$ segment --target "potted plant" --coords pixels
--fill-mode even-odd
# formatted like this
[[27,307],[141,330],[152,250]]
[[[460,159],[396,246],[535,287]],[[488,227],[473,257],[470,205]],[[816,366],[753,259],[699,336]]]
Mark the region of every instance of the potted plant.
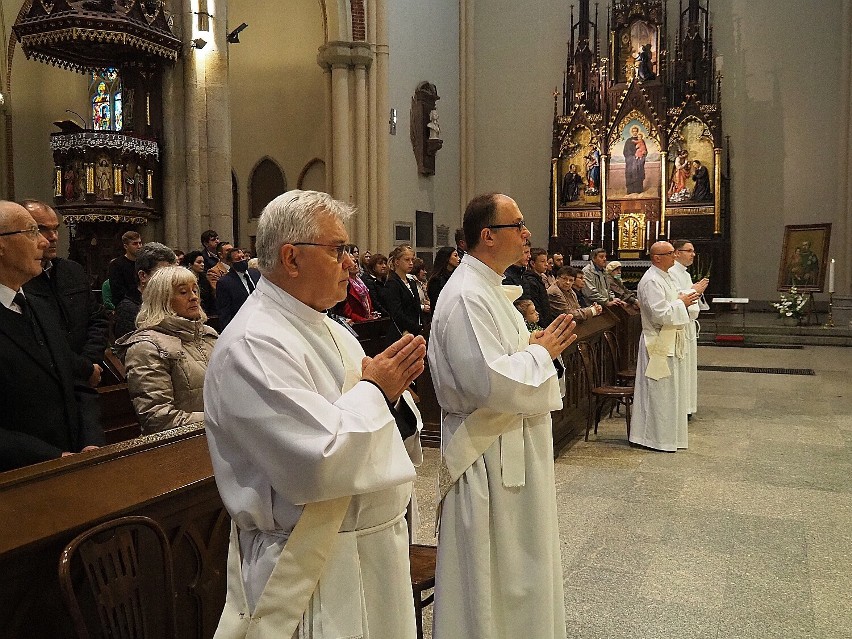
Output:
[[794,321],[797,326],[799,324],[804,315],[804,308],[808,301],[808,297],[797,291],[797,287],[793,286],[786,292],[782,292],[780,296],[780,301],[771,305],[777,310],[782,320]]
[[584,238],[581,243],[576,246],[574,253],[575,255],[579,255],[581,260],[588,260],[592,249],[591,240],[587,238]]

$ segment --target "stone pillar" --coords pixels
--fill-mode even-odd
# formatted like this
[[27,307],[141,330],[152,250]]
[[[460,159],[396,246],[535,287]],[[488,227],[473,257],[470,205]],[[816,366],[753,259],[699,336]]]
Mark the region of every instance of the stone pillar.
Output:
[[[378,251],[378,234],[377,221],[378,199],[378,140],[386,135],[386,122],[389,117],[389,112],[382,113],[378,109],[376,71],[367,75],[368,89],[368,117],[369,121],[368,138],[369,157],[368,176],[368,215],[367,236],[363,241],[368,249],[372,251]],[[377,0],[368,0],[367,7],[367,40],[373,44],[373,55],[378,59],[378,47],[376,35],[376,10]],[[385,43],[382,47],[384,57],[387,58],[387,47]],[[362,254],[365,247],[361,247]],[[376,68],[380,65],[377,61]]]
[[[201,53],[211,49],[204,59],[204,81],[206,110],[204,143],[205,187],[202,192],[202,219],[207,218],[207,224],[227,238],[232,236],[233,220],[232,165],[231,154],[231,118],[229,100],[228,50],[227,35],[227,2],[220,0],[216,3],[215,14],[210,20],[210,33],[212,40]],[[245,238],[240,238],[241,243],[245,244]],[[197,243],[200,238],[194,238]]]
[[[377,202],[375,214],[376,218],[376,229],[375,250],[390,250],[392,239],[389,205],[389,141],[384,129],[380,128],[377,132],[377,137],[372,142],[377,156],[376,169]],[[376,0],[375,13],[372,18],[376,25],[376,107],[380,118],[387,118],[389,111],[389,57],[387,11],[387,0]]]
[[842,294],[852,293],[852,227],[852,172],[852,60],[852,24],[852,0],[844,0],[842,8],[843,40],[843,49],[841,57],[841,104],[844,114],[841,118],[842,127],[838,161],[839,193],[838,201],[842,223],[838,234],[837,249],[830,253],[842,257],[837,262],[838,269],[836,274],[835,291]]
[[[356,227],[350,231],[353,241],[362,243],[367,240],[369,207],[369,155],[370,141],[366,135],[369,129],[367,103],[367,72],[374,58],[368,44],[361,42],[337,42],[328,43],[319,49],[318,62],[322,67],[331,69],[331,122],[332,136],[330,193],[337,199],[355,204],[363,211],[355,220]],[[354,105],[350,105],[350,88],[354,88]],[[354,114],[350,114],[351,106],[354,106]]]
[[459,108],[460,143],[460,196],[459,223],[467,203],[476,193],[476,186],[474,164],[474,113],[474,0],[459,0],[459,66],[460,76],[459,89],[460,93]]

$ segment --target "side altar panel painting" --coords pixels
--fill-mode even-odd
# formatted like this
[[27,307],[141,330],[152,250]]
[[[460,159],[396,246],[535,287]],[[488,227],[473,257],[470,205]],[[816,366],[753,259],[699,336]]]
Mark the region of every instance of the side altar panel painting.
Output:
[[714,173],[714,159],[712,134],[706,124],[694,117],[690,117],[679,126],[669,142],[667,199],[670,204],[684,204],[713,203],[711,183],[711,177]]
[[601,177],[601,156],[598,144],[587,127],[579,127],[571,133],[567,147],[563,149],[560,169],[559,192],[559,206],[564,207],[575,207],[587,205],[599,206],[601,201],[600,181]]
[[611,140],[612,152],[608,176],[607,197],[613,199],[651,199],[660,197],[661,163],[660,145],[657,139],[650,134],[648,124],[644,116],[631,114],[626,117],[617,131],[620,135]]
[[644,81],[653,79],[657,77],[655,70],[658,68],[658,32],[656,26],[643,20],[635,20],[627,27],[621,29],[617,36],[616,69],[616,82],[627,82],[635,76]]

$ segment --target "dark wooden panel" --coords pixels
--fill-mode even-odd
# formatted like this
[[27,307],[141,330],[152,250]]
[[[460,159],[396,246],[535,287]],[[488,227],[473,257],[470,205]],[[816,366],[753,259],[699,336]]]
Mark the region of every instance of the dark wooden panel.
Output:
[[203,429],[186,428],[107,447],[92,452],[0,474],[0,593],[0,637],[7,639],[38,639],[71,637],[70,622],[62,605],[58,590],[57,567],[61,550],[78,533],[108,519],[127,514],[140,514],[152,517],[167,531],[174,555],[180,638],[212,638],[224,602],[227,541],[230,523],[217,492]]

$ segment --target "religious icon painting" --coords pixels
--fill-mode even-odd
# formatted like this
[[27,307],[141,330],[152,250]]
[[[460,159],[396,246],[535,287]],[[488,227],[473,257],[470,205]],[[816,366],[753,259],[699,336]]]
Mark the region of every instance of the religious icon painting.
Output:
[[831,227],[830,223],[802,225],[785,225],[777,291],[788,291],[794,286],[801,292],[820,292],[824,290],[828,261]]
[[570,134],[568,144],[564,146],[560,165],[559,186],[558,191],[560,208],[570,208],[590,206],[599,206],[601,201],[601,185],[600,178],[601,156],[597,142],[590,129],[584,126],[580,126]]
[[710,183],[714,170],[714,158],[712,134],[706,124],[697,118],[689,116],[678,128],[670,139],[668,157],[668,184],[666,188],[668,203],[676,205],[712,204],[713,200]]
[[651,133],[645,117],[633,112],[622,120],[622,124],[616,130],[621,133],[611,140],[611,157],[608,174],[607,191],[608,198],[617,199],[643,199],[660,198],[661,162],[660,146],[658,140]]

